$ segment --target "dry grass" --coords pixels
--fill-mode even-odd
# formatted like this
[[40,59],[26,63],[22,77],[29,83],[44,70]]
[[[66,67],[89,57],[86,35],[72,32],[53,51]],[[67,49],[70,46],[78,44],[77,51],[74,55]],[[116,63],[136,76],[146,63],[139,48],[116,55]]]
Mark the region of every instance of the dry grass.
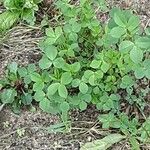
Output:
[[38,27],[32,27],[24,25],[19,25],[15,27],[7,32],[4,37],[0,40],[0,75],[1,77],[4,72],[5,68],[10,62],[15,61],[19,64],[22,65],[28,65],[26,64],[37,62],[38,57],[40,52],[38,46],[39,40],[43,39],[42,38],[42,33],[40,28]]

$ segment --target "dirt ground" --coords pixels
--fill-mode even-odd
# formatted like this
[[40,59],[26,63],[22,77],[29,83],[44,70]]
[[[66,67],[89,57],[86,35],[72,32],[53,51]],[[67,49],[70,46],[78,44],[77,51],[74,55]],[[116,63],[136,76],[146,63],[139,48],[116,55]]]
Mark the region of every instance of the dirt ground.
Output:
[[[36,111],[30,111],[26,109],[23,109],[20,115],[16,115],[8,108],[4,107],[3,111],[0,112],[0,150],[79,150],[81,145],[86,142],[102,137],[103,135],[107,135],[110,131],[102,130],[95,120],[100,113],[94,109],[96,108],[90,108],[82,113],[75,110],[76,111],[71,112],[71,118],[72,124],[70,130],[67,134],[57,133],[48,133],[48,131],[40,129],[43,127],[48,127],[59,122],[60,120],[58,116],[47,114],[36,108]],[[0,42],[0,74],[1,78],[4,74],[4,71],[7,64],[13,61],[17,62],[21,65],[26,65],[29,63],[37,63],[40,57],[40,52],[38,47],[38,43],[42,36],[42,32],[38,26],[34,27],[30,27],[26,25],[19,24],[8,32],[5,36]],[[113,6],[125,8],[130,8],[134,9],[136,13],[140,16],[141,20],[141,24],[143,27],[150,26],[150,0],[127,0],[123,1],[117,0],[108,0],[109,7],[113,7]],[[113,146],[112,150],[130,150],[130,144],[125,140]],[[146,145],[143,149],[150,150],[150,145]]]

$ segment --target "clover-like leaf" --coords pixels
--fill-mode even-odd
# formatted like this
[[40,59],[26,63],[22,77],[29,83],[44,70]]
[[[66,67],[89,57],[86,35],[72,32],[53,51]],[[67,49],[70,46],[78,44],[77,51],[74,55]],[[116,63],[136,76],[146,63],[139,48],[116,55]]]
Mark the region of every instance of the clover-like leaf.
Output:
[[109,70],[110,66],[107,62],[103,61],[101,66],[101,70],[105,73]]
[[111,36],[115,38],[119,38],[125,34],[126,34],[126,29],[121,27],[114,27],[110,32]]
[[87,103],[83,101],[82,100],[79,104],[79,107],[81,111],[85,110],[87,107]]
[[60,84],[58,88],[58,92],[61,97],[63,98],[67,98],[68,94],[68,92],[66,88],[63,84]]
[[50,109],[53,109],[51,105],[50,100],[49,100],[46,98],[44,98],[44,99],[40,101],[39,106],[43,111],[48,113],[52,110]]
[[126,41],[122,41],[119,46],[119,48],[120,52],[124,52],[122,53],[130,51],[133,47],[134,45],[134,43],[130,41],[124,40]]
[[56,57],[58,52],[56,47],[51,45],[51,46],[46,47],[44,50],[44,52],[49,59],[53,61]]
[[70,84],[72,80],[72,76],[70,72],[66,72],[62,74],[61,79],[61,83],[65,85],[69,84],[69,82]]
[[60,109],[62,112],[66,112],[69,111],[70,107],[68,103],[69,102],[65,102],[64,100],[64,102],[60,104]]
[[10,103],[11,103],[16,99],[14,99],[16,95],[17,97],[17,92],[13,89],[4,89],[4,92],[3,90],[0,96],[1,101],[5,104]]
[[135,63],[140,63],[141,62],[143,58],[143,54],[142,50],[138,49],[135,47],[130,51],[130,56],[131,60]]
[[126,22],[125,15],[124,17],[123,13],[115,13],[114,16],[114,18],[113,18],[115,22],[118,26],[123,27],[123,28],[126,27],[127,23]]
[[37,82],[42,82],[42,78],[41,75],[36,72],[32,72],[34,73],[30,73],[30,77],[32,81]]
[[45,97],[45,93],[41,90],[42,91],[37,91],[34,95],[34,99],[37,101],[42,101]]
[[93,60],[90,65],[90,67],[91,67],[95,69],[99,68],[101,63],[101,61],[97,60]]
[[84,94],[87,93],[88,89],[88,85],[86,83],[82,82],[81,82],[79,86],[79,88],[80,92]]
[[39,65],[39,67],[42,69],[48,69],[52,64],[51,60],[50,60],[45,56],[43,56],[41,60],[40,58]]
[[48,87],[47,91],[47,95],[54,95],[58,89],[58,88],[60,84],[58,83],[53,83]]

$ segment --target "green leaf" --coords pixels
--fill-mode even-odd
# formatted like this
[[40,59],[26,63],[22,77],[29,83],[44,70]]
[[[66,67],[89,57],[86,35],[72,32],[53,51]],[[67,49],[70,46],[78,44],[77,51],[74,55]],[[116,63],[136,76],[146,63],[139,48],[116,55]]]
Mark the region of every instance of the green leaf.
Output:
[[36,71],[36,67],[35,64],[28,64],[28,65],[27,69],[29,73],[32,73]]
[[133,150],[140,150],[140,145],[138,141],[137,141],[135,137],[130,137],[129,139],[132,149]]
[[105,73],[109,70],[110,66],[109,64],[104,61],[103,61],[101,66],[101,70]]
[[68,97],[68,100],[70,104],[76,107],[78,104],[79,106],[80,100],[78,96],[70,96],[72,97]]
[[135,42],[135,43],[139,48],[148,49],[150,48],[150,37],[140,37],[136,39]]
[[72,41],[77,41],[78,37],[79,36],[75,33],[71,32],[69,35],[69,39]]
[[150,59],[145,59],[143,62],[143,64],[145,69],[149,69],[150,63]]
[[132,16],[130,17],[128,22],[127,27],[129,31],[132,31],[138,27],[140,23],[139,17],[134,15],[130,15]]
[[68,112],[70,108],[69,104],[67,103],[69,102],[64,102],[60,104],[60,110],[63,112]]
[[80,85],[81,81],[78,79],[73,79],[72,82],[72,86],[74,87],[78,87]]
[[138,49],[135,47],[130,51],[130,56],[131,60],[135,63],[140,63],[141,62],[143,58],[143,54],[142,50]]
[[121,84],[121,89],[122,87],[124,90],[124,88],[133,86],[134,85],[134,81],[133,81],[132,77],[131,77],[127,75],[125,75],[122,79],[123,88],[122,85]]
[[4,91],[0,94],[0,98],[1,100],[4,104],[11,103],[15,100],[16,99],[14,99],[16,95],[17,97],[17,92],[13,89],[4,89]]
[[70,72],[66,72],[62,74],[61,79],[61,83],[65,85],[69,84],[70,82],[71,84],[72,78],[71,73]]
[[47,94],[50,95],[54,95],[58,89],[58,88],[60,84],[61,83],[54,83],[50,85],[47,90]]
[[24,9],[23,13],[22,14],[22,19],[25,21],[27,21],[25,22],[31,25],[34,25],[34,23],[36,20],[35,13],[33,9]]
[[89,142],[83,145],[80,150],[106,150],[112,146],[114,144],[119,142],[126,137],[119,134],[111,134],[109,135],[108,135],[102,139],[98,140],[95,140],[91,142]]
[[91,102],[92,98],[91,94],[84,94],[78,93],[80,94],[79,97],[82,101],[84,101],[88,103]]
[[18,73],[20,77],[24,77],[27,76],[27,69],[25,67],[22,67],[18,68]]
[[89,81],[90,85],[95,86],[95,75],[94,74],[89,77]]
[[44,98],[41,102],[40,100],[39,106],[43,111],[48,113],[52,110],[50,109],[54,109],[51,107],[51,105],[50,101],[46,98]]
[[90,70],[86,70],[84,73],[84,77],[87,79],[89,79],[94,73],[94,72]]
[[57,68],[62,68],[65,63],[64,59],[62,57],[58,57],[60,58],[56,58],[53,62],[53,65]]
[[49,133],[64,133],[65,131],[65,127],[64,123],[56,123],[56,124],[48,126],[49,127],[44,128],[44,130],[45,130]]
[[45,31],[47,36],[53,39],[55,39],[55,34],[52,27],[49,27],[48,29],[47,27]]
[[38,91],[43,90],[44,86],[44,82],[37,82],[33,84],[33,89],[34,91]]
[[31,72],[33,73],[30,73],[31,80],[35,82],[42,82],[42,77],[40,76],[41,75],[35,72]]
[[149,35],[150,37],[150,27],[147,27],[145,30],[146,35]]
[[150,78],[150,68],[145,71],[145,75],[149,80]]
[[71,64],[71,72],[78,72],[79,71],[81,66],[79,62],[74,62],[76,63]]
[[32,101],[32,95],[29,93],[25,93],[21,96],[21,100],[24,105],[31,105]]
[[143,67],[140,67],[136,68],[136,69],[134,73],[136,78],[139,79],[143,78],[145,76],[144,72],[145,74],[145,71]]
[[61,97],[66,99],[68,95],[68,92],[66,88],[63,84],[60,84],[58,88],[58,92]]
[[113,18],[116,24],[121,27],[125,28],[126,26],[126,22],[125,18],[122,13],[115,13],[114,16],[114,18]]
[[20,14],[20,12],[15,12],[17,11],[14,12],[10,11],[6,11],[0,14],[0,32],[5,31],[10,28],[18,21]]
[[12,73],[16,74],[17,73],[18,65],[16,62],[12,62],[8,67],[9,71]]
[[90,65],[90,67],[91,67],[95,69],[99,68],[101,63],[101,61],[97,60],[93,60]]
[[80,0],[80,5],[83,6],[84,6],[84,4],[88,1],[86,0]]
[[64,32],[62,31],[62,27],[59,26],[55,28],[55,34],[58,39],[62,34]]
[[86,83],[82,82],[81,82],[79,86],[79,89],[81,93],[86,94],[88,90],[88,85]]
[[97,79],[99,79],[103,78],[104,74],[102,70],[99,70],[94,73],[94,74]]
[[51,46],[46,47],[44,50],[44,52],[49,59],[53,61],[56,57],[58,52],[56,47],[51,45]]
[[76,33],[78,33],[81,29],[81,24],[80,24],[76,22],[75,21],[72,25],[72,31]]
[[127,41],[122,41],[119,46],[119,47],[120,52],[124,52],[122,53],[127,52],[129,51],[133,48],[134,44],[133,42],[129,41],[125,40]]
[[46,69],[51,68],[49,67],[53,64],[52,63],[46,56],[43,56],[41,60],[40,58],[39,65],[39,67],[42,69]]
[[114,27],[110,32],[111,36],[115,38],[119,38],[125,34],[126,34],[126,29],[125,29],[121,27]]
[[41,91],[37,91],[34,95],[34,99],[39,102],[40,101],[42,101],[45,97],[45,93],[44,92],[40,90]]
[[79,104],[79,107],[81,111],[85,110],[87,107],[87,103],[83,101],[82,100]]

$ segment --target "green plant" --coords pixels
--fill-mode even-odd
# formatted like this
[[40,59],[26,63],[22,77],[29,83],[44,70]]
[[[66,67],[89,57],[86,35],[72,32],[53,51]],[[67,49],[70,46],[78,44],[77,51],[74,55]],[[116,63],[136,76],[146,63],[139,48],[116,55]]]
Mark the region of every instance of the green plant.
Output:
[[0,28],[0,32],[4,32],[5,31],[11,27],[12,27],[14,23],[16,23],[19,19],[20,18],[30,24],[33,25],[36,19],[35,16],[35,11],[39,10],[38,9],[38,5],[36,5],[42,1],[43,0],[3,0],[4,7],[6,8],[6,11],[1,14],[0,15],[0,23],[1,21]]
[[8,66],[8,67],[4,78],[1,80],[0,81],[1,88],[0,99],[3,104],[11,104],[13,108],[13,109],[17,114],[19,111],[21,106],[24,105],[31,105],[32,100],[33,98],[32,93],[32,89],[31,91],[30,86],[32,86],[31,80],[29,74],[30,74],[36,69],[35,66],[36,65],[30,64],[27,68],[23,67],[18,67],[17,63],[13,62]]
[[[143,113],[146,105],[145,101],[145,97],[149,89],[145,90],[137,86],[141,80],[145,80],[145,84],[149,85],[150,66],[150,57],[149,53],[150,49],[150,42],[149,29],[146,29],[144,35],[140,33],[139,27],[140,22],[138,17],[128,10],[122,10],[115,8],[110,11],[110,19],[108,23],[102,25],[98,19],[97,19],[94,7],[99,6],[94,0],[81,0],[78,6],[69,3],[69,0],[59,0],[55,3],[59,13],[58,25],[51,27],[45,29],[45,36],[39,45],[43,55],[39,61],[39,66],[38,71],[34,69],[29,70],[24,68],[17,69],[16,64],[14,64],[11,68],[13,75],[9,74],[8,76],[14,83],[14,79],[21,80],[26,85],[24,91],[21,95],[28,94],[33,98],[27,98],[27,100],[31,100],[27,103],[31,105],[32,99],[38,102],[41,109],[47,113],[60,114],[63,121],[67,126],[68,116],[68,112],[74,108],[78,109],[81,111],[86,110],[88,105],[95,105],[100,112],[106,114],[100,116],[99,120],[104,128],[115,128],[119,130],[128,137],[133,147],[138,147],[138,136],[144,137],[148,140],[149,136],[144,134],[149,133],[149,128],[146,122],[142,125],[147,130],[145,131],[140,128],[140,120],[133,116],[127,116],[122,108],[122,103],[139,109]],[[18,96],[18,92],[9,80],[7,84],[1,83],[4,90],[1,95],[1,100],[4,104],[7,95],[10,104],[18,101],[13,99]],[[20,94],[19,97],[19,104],[26,104],[20,99]],[[141,93],[137,91],[141,89]]]

